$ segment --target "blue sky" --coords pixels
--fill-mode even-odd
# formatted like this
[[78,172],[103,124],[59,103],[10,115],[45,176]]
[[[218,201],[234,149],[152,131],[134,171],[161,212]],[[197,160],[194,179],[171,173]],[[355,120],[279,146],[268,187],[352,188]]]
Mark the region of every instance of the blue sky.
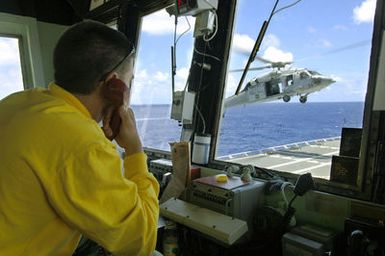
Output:
[[1,99],[9,94],[23,89],[22,75],[21,71],[20,58],[18,44],[18,39],[14,38],[0,38],[0,99]]
[[[367,77],[369,66],[370,42],[372,35],[375,0],[303,0],[296,5],[274,15],[264,38],[258,55],[274,61],[293,61],[292,67],[303,67],[315,70],[334,79],[338,81],[322,91],[311,94],[307,101],[363,101],[366,93]],[[144,18],[136,65],[132,104],[169,104],[171,100],[170,47],[173,41],[174,17],[168,15],[165,11],[161,11]],[[238,0],[236,26],[233,37],[232,50],[229,69],[243,68],[262,24],[263,20],[267,19],[275,0]],[[0,39],[0,98],[21,88],[21,77],[18,51],[16,41]],[[176,89],[183,89],[187,78],[193,50],[193,37],[194,17],[188,17],[192,28],[179,40],[177,48],[177,64]],[[226,96],[233,94],[238,83],[240,74],[229,73],[226,88]],[[178,23],[178,36],[189,27],[185,17],[180,17]],[[328,53],[359,42],[366,42],[359,47],[333,53]],[[250,72],[246,80],[267,72],[268,70],[261,72]],[[281,0],[278,9],[295,1]],[[264,64],[257,61],[251,66],[260,66]]]

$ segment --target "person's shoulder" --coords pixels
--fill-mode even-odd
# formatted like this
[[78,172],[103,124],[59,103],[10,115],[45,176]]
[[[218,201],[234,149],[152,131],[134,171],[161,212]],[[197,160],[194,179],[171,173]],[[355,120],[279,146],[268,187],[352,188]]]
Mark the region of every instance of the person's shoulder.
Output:
[[40,87],[35,87],[37,88],[32,88],[20,91],[17,91],[5,96],[0,102],[2,103],[0,104],[12,104],[19,103],[28,99],[29,101],[31,97],[35,97],[38,95],[40,95],[41,96],[47,89]]

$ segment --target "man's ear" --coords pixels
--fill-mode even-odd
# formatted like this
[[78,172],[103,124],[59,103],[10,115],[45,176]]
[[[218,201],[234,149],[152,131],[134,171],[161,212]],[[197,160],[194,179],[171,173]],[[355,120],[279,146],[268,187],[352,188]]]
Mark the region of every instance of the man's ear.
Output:
[[111,72],[111,74],[110,72],[104,81],[107,82],[111,79],[114,78],[118,78],[118,73],[116,72]]
[[115,72],[112,72],[108,74],[104,80],[100,81],[98,85],[99,89],[102,94],[106,91],[106,87],[108,87],[110,83],[109,82],[117,78],[118,76],[119,75]]
[[103,97],[111,103],[118,106],[125,104],[127,104],[129,95],[129,90],[127,86],[123,81],[118,78],[114,77],[112,77],[108,80],[106,80],[105,84],[102,86],[101,91]]

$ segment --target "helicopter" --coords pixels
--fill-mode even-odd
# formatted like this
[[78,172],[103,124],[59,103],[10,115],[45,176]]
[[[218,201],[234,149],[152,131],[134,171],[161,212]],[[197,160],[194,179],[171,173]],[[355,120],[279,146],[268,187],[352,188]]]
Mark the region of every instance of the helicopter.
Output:
[[[299,96],[299,102],[303,103],[307,103],[307,96],[311,93],[322,90],[336,81],[329,77],[322,75],[316,71],[305,68],[284,68],[293,62],[275,62],[264,59],[260,57],[256,57],[260,60],[270,65],[259,67],[251,68],[248,70],[259,70],[267,68],[272,68],[273,70],[265,75],[254,78],[247,83],[244,89],[237,94],[226,98],[224,104],[225,107],[229,107],[248,104],[258,102],[267,102],[281,99],[285,102],[289,102],[293,96]],[[231,70],[228,72],[240,72],[244,70],[238,69],[236,70]]]

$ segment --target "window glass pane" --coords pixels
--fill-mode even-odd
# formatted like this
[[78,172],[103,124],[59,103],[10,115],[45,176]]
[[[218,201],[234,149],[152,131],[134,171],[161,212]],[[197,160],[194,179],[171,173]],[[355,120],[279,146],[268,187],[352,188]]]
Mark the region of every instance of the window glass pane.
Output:
[[[164,9],[144,17],[143,16],[140,42],[137,51],[137,55],[131,99],[131,105],[135,113],[138,129],[144,145],[146,147],[170,151],[169,142],[177,141],[180,139],[181,127],[177,121],[170,119],[172,91],[171,74],[171,47],[173,44],[175,16],[170,16]],[[193,27],[193,19],[188,22],[186,18],[179,18],[177,29],[177,39],[183,32],[188,31],[184,35],[180,37],[177,43],[176,60],[177,69],[175,79],[175,90],[183,90],[187,80],[188,73],[193,51],[193,45],[192,28],[189,29],[189,22]]]
[[0,36],[0,100],[10,94],[24,89],[20,57],[19,44],[19,38]]
[[271,169],[299,174],[311,172],[314,176],[329,179],[332,155],[340,155],[340,148],[342,128],[362,128],[364,104],[367,85],[375,0],[347,0],[335,1],[331,0],[299,1],[296,5],[280,10],[290,3],[281,1],[270,23],[257,56],[262,57],[253,62],[238,96],[233,96],[242,73],[231,71],[244,68],[262,24],[268,17],[275,1],[265,0],[258,1],[248,0],[239,0],[238,5],[227,82],[224,108],[220,128],[220,135],[217,146],[216,159],[244,164],[250,164]]

